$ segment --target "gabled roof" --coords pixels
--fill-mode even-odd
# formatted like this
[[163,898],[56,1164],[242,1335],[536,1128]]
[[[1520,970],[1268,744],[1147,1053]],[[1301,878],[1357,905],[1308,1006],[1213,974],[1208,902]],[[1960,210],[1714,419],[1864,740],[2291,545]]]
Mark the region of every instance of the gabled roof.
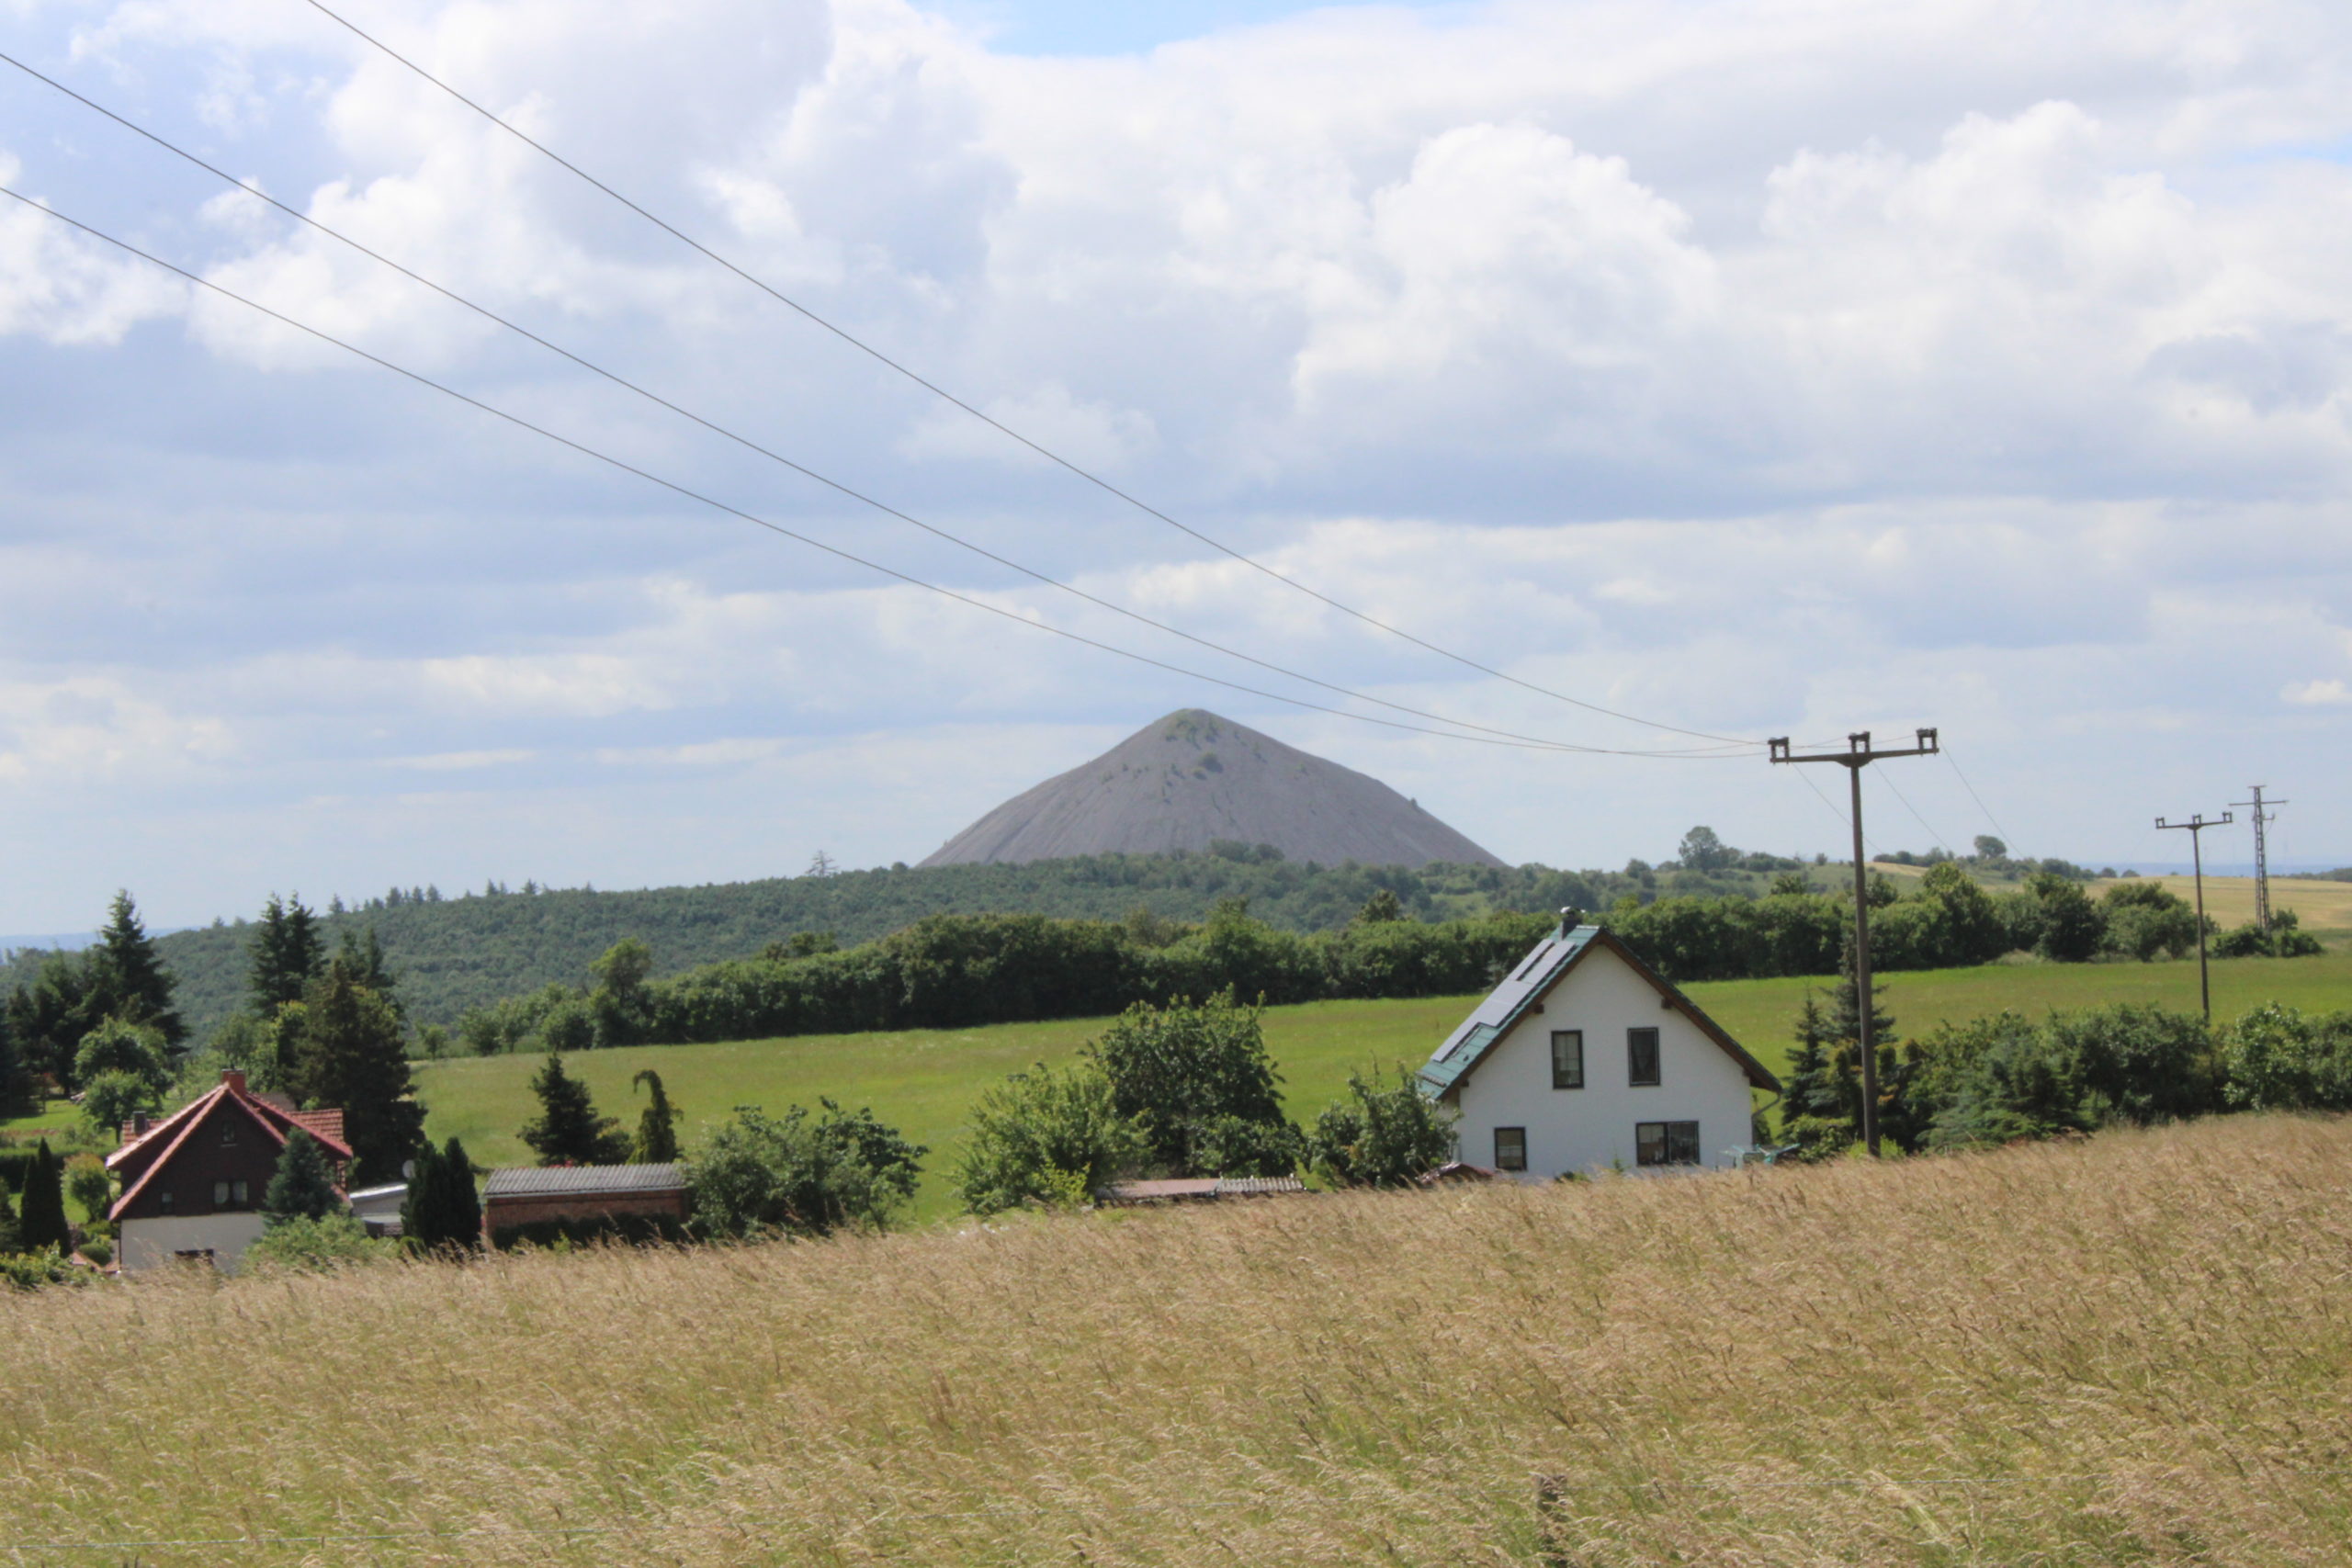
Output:
[[1489,993],[1419,1070],[1417,1079],[1424,1093],[1435,1100],[1453,1090],[1492,1050],[1494,1046],[1595,948],[1606,948],[1619,957],[1740,1066],[1754,1087],[1779,1093],[1780,1082],[1707,1014],[1606,930],[1592,924],[1550,933]]
[[123,1145],[106,1157],[105,1166],[126,1179],[126,1191],[109,1210],[109,1219],[120,1213],[199,1128],[224,1117],[241,1117],[281,1147],[297,1126],[313,1135],[332,1162],[349,1162],[353,1154],[344,1135],[342,1111],[288,1111],[246,1090],[243,1073],[224,1071],[220,1084],[141,1133],[126,1127]]

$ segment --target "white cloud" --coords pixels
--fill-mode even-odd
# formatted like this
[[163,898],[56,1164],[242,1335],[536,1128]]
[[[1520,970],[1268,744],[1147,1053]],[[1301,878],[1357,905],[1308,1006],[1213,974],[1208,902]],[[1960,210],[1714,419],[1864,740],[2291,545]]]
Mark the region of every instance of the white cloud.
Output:
[[2307,706],[2325,706],[2352,705],[2352,689],[2343,679],[2330,678],[2290,682],[2281,690],[2281,699],[2290,704]]
[[391,759],[389,765],[426,772],[447,772],[468,771],[505,766],[532,760],[537,753],[527,749],[510,749],[447,752]]
[[[58,344],[114,344],[141,321],[177,312],[187,286],[148,265],[86,237],[58,220],[15,200],[0,197],[0,334],[24,333]],[[35,197],[19,159],[0,152],[0,183]]]
[[[1115,408],[1099,400],[1080,401],[1059,382],[1049,382],[1024,397],[991,399],[984,410],[991,418],[1083,468],[1122,469],[1158,446],[1157,431],[1149,416],[1136,410]],[[897,451],[910,458],[952,458],[1002,463],[1033,469],[1044,466],[1048,459],[959,410],[942,405],[925,412],[897,445]]]
[[[900,0],[465,3],[357,19],[849,331],[1159,506],[1373,614],[1536,684],[1719,733],[1820,733],[1938,721],[2029,843],[2072,856],[2153,852],[2111,838],[2116,789],[2188,788],[2212,764],[2184,735],[2226,735],[2232,763],[2287,777],[2338,774],[2352,546],[2338,501],[2352,472],[2352,279],[2341,264],[2352,164],[2310,152],[2352,137],[2352,17],[2285,1],[2098,0],[2060,12],[2003,0],[1338,7],[1114,60],[1013,58]],[[1385,775],[1508,855],[1654,859],[1691,819],[1763,842],[1809,842],[1826,814],[1801,790],[1709,765],[1560,762],[1370,730],[1114,660],[708,518],[366,372],[319,376],[334,357],[22,212],[0,213],[0,356],[39,397],[1,441],[0,656],[13,692],[106,696],[103,719],[0,697],[0,770],[25,818],[209,823],[170,836],[189,895],[272,858],[382,865],[350,886],[490,872],[410,864],[459,843],[513,878],[641,852],[598,882],[724,874],[743,820],[775,821],[768,858],[915,859],[990,802],[1182,702],[1209,703]],[[625,215],[301,6],[149,0],[104,12],[30,13],[88,87],[366,242],[779,451],[1113,600],[1344,684],[1523,732],[1640,746],[1647,737],[1385,638],[1055,470]],[[306,320],[778,521],[1013,611],[1256,687],[1282,679],[1014,581],[669,420],[318,237],[121,147],[61,99],[11,135],[21,183]],[[62,834],[8,848],[24,930],[78,923],[99,858]],[[462,787],[401,799],[375,792],[423,770]],[[281,852],[270,802],[319,803]],[[2315,844],[2332,806],[2316,784],[2296,796]],[[193,346],[131,327],[182,314]]]

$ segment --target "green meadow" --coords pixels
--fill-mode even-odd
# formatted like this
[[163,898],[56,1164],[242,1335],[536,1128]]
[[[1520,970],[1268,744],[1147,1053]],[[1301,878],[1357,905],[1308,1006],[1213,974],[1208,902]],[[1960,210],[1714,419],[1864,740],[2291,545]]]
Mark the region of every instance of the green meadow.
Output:
[[[716,1044],[639,1047],[573,1055],[568,1066],[590,1085],[600,1110],[630,1123],[644,1099],[631,1089],[635,1073],[650,1066],[685,1113],[687,1141],[741,1104],[776,1109],[828,1097],[848,1107],[865,1106],[932,1150],[915,1213],[918,1219],[939,1217],[952,1210],[943,1174],[974,1098],[989,1084],[1033,1063],[1066,1061],[1101,1031],[1105,1020],[1087,1019],[970,1029],[809,1036]],[[1901,1035],[2009,1008],[2031,1013],[2123,1001],[2193,1010],[2199,999],[2195,962],[2146,964],[1997,964],[1954,970],[1899,973],[1888,977],[1883,999]],[[1268,1010],[1265,1030],[1295,1117],[1304,1122],[1343,1090],[1351,1070],[1419,1061],[1458,1023],[1475,997],[1319,1003]],[[481,1165],[526,1164],[531,1155],[515,1134],[537,1109],[527,1083],[540,1057],[502,1056],[419,1064],[418,1079],[435,1140],[457,1134]],[[2352,1009],[2352,951],[2305,958],[2231,960],[2212,964],[2214,1014],[2225,1020],[2270,999],[2314,1011]],[[1785,1058],[1791,1021],[1807,989],[1826,983],[1795,978],[1698,984],[1688,988],[1693,999],[1777,1072]]]

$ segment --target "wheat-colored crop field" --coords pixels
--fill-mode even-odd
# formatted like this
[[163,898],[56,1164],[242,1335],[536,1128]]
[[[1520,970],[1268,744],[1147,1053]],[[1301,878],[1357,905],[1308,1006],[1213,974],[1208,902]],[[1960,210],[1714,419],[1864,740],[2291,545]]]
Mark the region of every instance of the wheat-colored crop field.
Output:
[[[2273,908],[2294,909],[2304,930],[2328,932],[2352,931],[2352,883],[2315,879],[2274,877],[2270,884]],[[2226,929],[2251,922],[2255,919],[2256,886],[2253,877],[2208,877],[2203,880],[2207,915]],[[2197,897],[2192,876],[2182,874],[2150,877],[2187,901]],[[2111,880],[2090,885],[2095,896],[2117,885]]]
[[1568,1185],[1263,1200],[1213,1208],[1052,1216],[820,1243],[380,1265],[330,1277],[175,1280],[0,1298],[0,1560],[40,1563],[1224,1564],[2337,1564],[2352,1557],[2352,1121],[2243,1118],[1966,1156]]

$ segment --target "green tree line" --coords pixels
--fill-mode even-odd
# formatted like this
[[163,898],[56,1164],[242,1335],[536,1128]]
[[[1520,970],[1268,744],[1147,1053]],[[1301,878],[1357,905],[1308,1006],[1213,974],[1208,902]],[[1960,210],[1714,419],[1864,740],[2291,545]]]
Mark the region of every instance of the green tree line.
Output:
[[[659,953],[665,974],[753,954],[797,933],[829,933],[843,946],[871,942],[936,914],[1015,913],[1113,921],[1143,906],[1166,921],[1202,922],[1221,899],[1245,897],[1257,919],[1298,935],[1342,929],[1376,892],[1390,893],[1403,915],[1427,924],[1510,909],[1611,908],[1620,899],[1760,896],[1775,875],[1799,872],[1825,889],[1843,875],[1837,868],[1724,846],[1712,832],[1694,829],[1675,857],[1614,871],[1430,864],[1420,868],[1290,862],[1271,847],[1224,842],[1199,853],[1099,855],[1016,865],[906,866],[712,886],[631,891],[546,888],[534,882],[445,896],[435,887],[396,888],[348,906],[336,899],[315,916],[316,934],[329,945],[372,931],[401,975],[401,999],[413,1023],[450,1026],[468,1010],[576,977],[614,943],[635,935]],[[159,936],[154,950],[178,978],[177,1005],[190,1032],[200,1037],[245,1006],[248,949],[256,921],[238,920]],[[59,955],[29,950],[0,958],[0,992],[34,983]],[[2004,856],[1968,862],[1977,874],[2007,878],[2040,866],[2081,874],[2064,863],[2015,862]]]
[[[772,944],[763,953],[657,980],[650,946],[632,937],[606,952],[591,987],[554,985],[467,1013],[458,1031],[459,1047],[481,1055],[914,1028],[950,1028],[1097,1014],[1227,992],[1272,1003],[1459,994],[1483,989],[1553,926],[1558,916],[1501,912],[1428,923],[1405,918],[1403,901],[1383,887],[1339,931],[1300,934],[1258,918],[1241,899],[1224,900],[1200,924],[1170,923],[1145,910],[1118,921],[1007,915],[935,915],[875,942],[840,950],[820,939]],[[2059,962],[2177,956],[2195,945],[2197,919],[2185,902],[2153,882],[2122,883],[2094,901],[2076,881],[2040,873],[2016,892],[1990,892],[1951,863],[1930,869],[1916,896],[1900,899],[1883,877],[1874,883],[1873,964],[1887,972],[1987,963],[2019,949]],[[1849,898],[1811,889],[1799,873],[1783,873],[1778,885],[1758,898],[1670,897],[1645,904],[1628,896],[1598,919],[1672,980],[1834,975],[1853,918]],[[2290,928],[2278,939],[2317,945]]]

